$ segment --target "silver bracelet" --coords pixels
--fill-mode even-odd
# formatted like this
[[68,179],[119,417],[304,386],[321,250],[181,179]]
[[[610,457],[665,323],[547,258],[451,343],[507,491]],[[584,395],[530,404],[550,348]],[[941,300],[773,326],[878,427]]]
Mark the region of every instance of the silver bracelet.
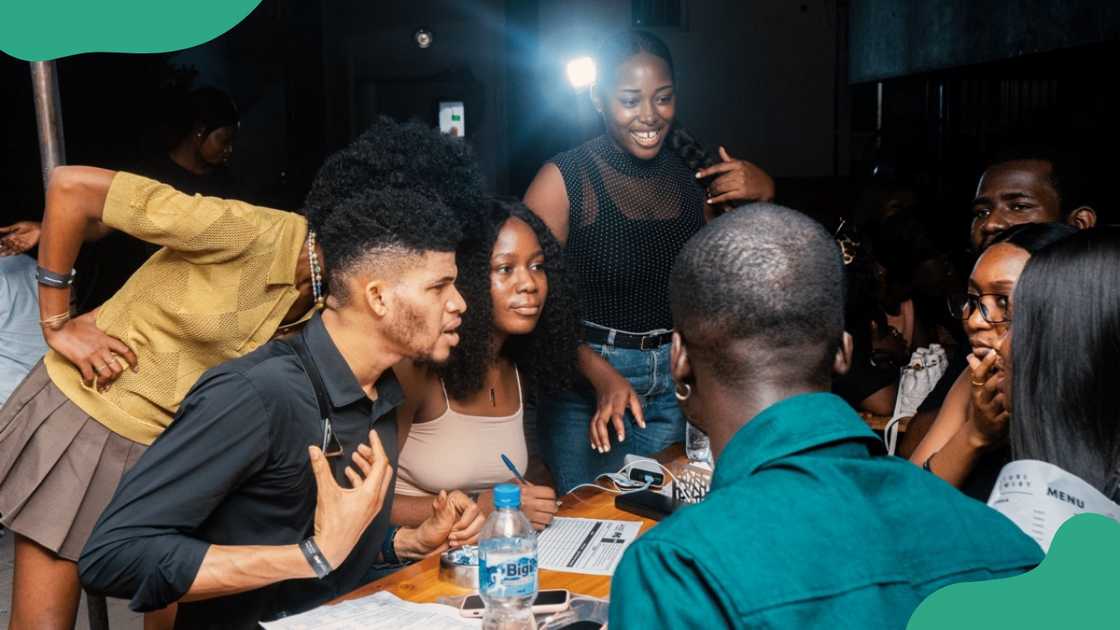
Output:
[[73,283],[76,276],[76,270],[73,268],[69,274],[60,274],[49,270],[41,266],[37,266],[36,273],[36,279],[39,284],[53,288],[69,288]]

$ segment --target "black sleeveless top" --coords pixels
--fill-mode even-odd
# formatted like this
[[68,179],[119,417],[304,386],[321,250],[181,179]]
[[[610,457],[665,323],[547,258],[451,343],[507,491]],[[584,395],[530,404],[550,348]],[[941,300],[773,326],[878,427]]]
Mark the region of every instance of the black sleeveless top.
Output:
[[569,201],[569,235],[564,257],[578,284],[582,317],[591,322],[623,331],[638,332],[672,328],[668,289],[669,276],[674,259],[688,239],[704,225],[705,194],[684,162],[665,146],[654,159],[640,160],[620,149],[605,134],[550,159],[562,173]]

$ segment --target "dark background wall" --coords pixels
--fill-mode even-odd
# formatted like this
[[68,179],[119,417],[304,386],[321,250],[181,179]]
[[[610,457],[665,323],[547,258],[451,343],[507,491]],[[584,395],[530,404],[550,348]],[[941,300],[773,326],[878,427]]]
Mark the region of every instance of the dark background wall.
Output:
[[[378,115],[434,121],[438,99],[465,101],[468,141],[474,146],[491,190],[519,196],[545,159],[599,132],[599,123],[585,93],[576,93],[566,82],[563,65],[574,55],[592,53],[603,36],[634,26],[635,3],[630,0],[415,0],[407,2],[369,2],[362,0],[266,0],[239,25],[210,43],[174,54],[141,56],[93,54],[59,60],[69,161],[132,169],[138,158],[157,150],[150,133],[165,113],[158,93],[174,80],[218,87],[232,93],[241,110],[242,123],[231,169],[248,200],[296,208],[323,158],[355,137]],[[813,178],[846,173],[846,120],[836,109],[847,88],[842,76],[837,77],[837,4],[831,0],[684,1],[680,24],[649,28],[667,41],[676,58],[681,119],[705,145],[724,144],[734,155],[754,160],[778,178]],[[21,190],[19,206],[32,216],[41,205],[33,165],[38,160],[25,64],[7,57],[1,62],[6,82],[16,86],[4,105],[9,135],[16,141],[7,157],[22,166],[5,174]],[[422,26],[435,36],[431,48],[420,49],[412,36]]]
[[[420,0],[405,2],[369,2],[365,0],[339,0],[323,3],[323,53],[328,147],[332,149],[341,147],[382,114],[401,119],[416,117],[435,125],[438,100],[463,100],[466,106],[466,135],[475,148],[491,190],[505,191],[508,185],[506,174],[505,106],[506,54],[503,38],[506,24],[504,3],[499,0],[471,2]],[[417,46],[413,36],[418,29],[425,28],[435,37],[431,47],[424,49]]]
[[1081,45],[1096,44],[1120,39],[1120,4],[1112,0],[1024,0],[1001,2],[966,0],[923,0],[919,2],[892,0],[851,0],[851,80],[857,82],[897,77],[989,62]]
[[[328,136],[331,147],[340,147],[381,112],[400,118],[415,115],[433,120],[438,98],[461,99],[466,103],[468,137],[476,149],[491,188],[504,193],[520,195],[540,163],[598,130],[598,121],[584,93],[576,93],[565,80],[564,65],[571,57],[592,52],[602,37],[633,26],[631,0],[543,0],[532,2],[422,0],[406,3],[372,3],[342,0],[323,4],[324,61],[327,75]],[[703,142],[726,144],[730,151],[758,161],[777,176],[817,176],[833,174],[836,4],[828,0],[739,2],[732,0],[687,3],[682,27],[651,28],[668,42],[677,60],[679,100],[684,121]],[[426,50],[416,46],[411,36],[422,26],[433,33],[434,43]]]
[[[668,41],[676,59],[681,120],[705,143],[759,163],[779,180],[779,200],[826,218],[852,214],[873,173],[917,187],[931,209],[926,215],[947,233],[960,234],[975,178],[986,157],[1009,138],[1051,136],[1091,147],[1109,146],[1120,135],[1113,111],[1119,95],[1109,72],[1116,67],[1120,12],[1111,2],[1042,0],[978,3],[950,0],[915,3],[898,0],[682,0],[679,24],[648,27]],[[240,106],[243,121],[232,168],[248,200],[297,209],[322,159],[351,140],[378,114],[434,122],[438,99],[466,101],[468,141],[475,147],[491,190],[518,196],[547,157],[597,133],[599,123],[585,95],[571,90],[563,75],[564,62],[578,54],[590,54],[603,35],[633,26],[641,7],[672,6],[672,0],[422,0],[371,2],[361,0],[266,0],[239,25],[206,45],[169,55],[82,55],[58,61],[69,161],[126,168],[152,149],[151,129],[166,113],[160,90],[183,77],[229,90]],[[42,202],[27,63],[0,56],[4,161],[5,219],[39,215]],[[421,26],[434,34],[432,47],[418,49],[412,35]],[[1114,164],[1109,151],[1093,149],[1097,163]]]
[[1099,0],[1033,0],[1021,2],[972,2],[942,0],[914,3],[883,0],[852,0],[850,10],[850,65],[852,121],[851,170],[857,177],[877,173],[875,180],[914,191],[924,203],[922,216],[943,241],[963,249],[973,193],[980,173],[996,157],[1017,146],[1045,146],[1072,155],[1091,185],[1087,195],[1104,221],[1116,222],[1119,212],[1105,189],[1117,164],[1114,148],[1120,140],[1120,118],[1114,114],[1120,88],[1110,77],[1120,61],[1120,4]]

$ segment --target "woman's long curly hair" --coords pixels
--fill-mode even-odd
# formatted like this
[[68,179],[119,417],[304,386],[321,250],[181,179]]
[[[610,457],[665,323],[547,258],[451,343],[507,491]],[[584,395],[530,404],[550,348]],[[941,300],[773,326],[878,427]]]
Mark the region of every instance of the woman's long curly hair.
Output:
[[489,367],[494,330],[490,272],[492,252],[500,230],[510,218],[520,219],[531,227],[542,248],[548,282],[548,293],[538,322],[532,333],[510,337],[499,352],[516,365],[522,377],[524,391],[556,392],[570,387],[574,382],[580,331],[575,289],[565,270],[562,247],[545,224],[517,199],[503,197],[487,198],[481,213],[469,218],[466,236],[457,250],[458,281],[456,285],[469,306],[463,315],[460,330],[460,343],[454,347],[447,363],[436,367],[450,397],[457,400],[465,399],[481,390]]

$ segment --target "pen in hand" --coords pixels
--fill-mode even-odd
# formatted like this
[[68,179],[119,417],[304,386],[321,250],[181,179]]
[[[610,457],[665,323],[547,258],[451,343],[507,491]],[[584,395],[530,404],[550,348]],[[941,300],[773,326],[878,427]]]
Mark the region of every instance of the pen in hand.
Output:
[[[525,485],[533,485],[522,474],[506,454],[503,453],[499,455],[505,465],[515,476],[519,481],[521,483]],[[562,502],[558,500],[556,502],[557,507],[562,506]]]
[[526,480],[522,474],[506,454],[503,453],[499,456],[505,465],[515,476],[521,483],[528,485],[532,485]]

